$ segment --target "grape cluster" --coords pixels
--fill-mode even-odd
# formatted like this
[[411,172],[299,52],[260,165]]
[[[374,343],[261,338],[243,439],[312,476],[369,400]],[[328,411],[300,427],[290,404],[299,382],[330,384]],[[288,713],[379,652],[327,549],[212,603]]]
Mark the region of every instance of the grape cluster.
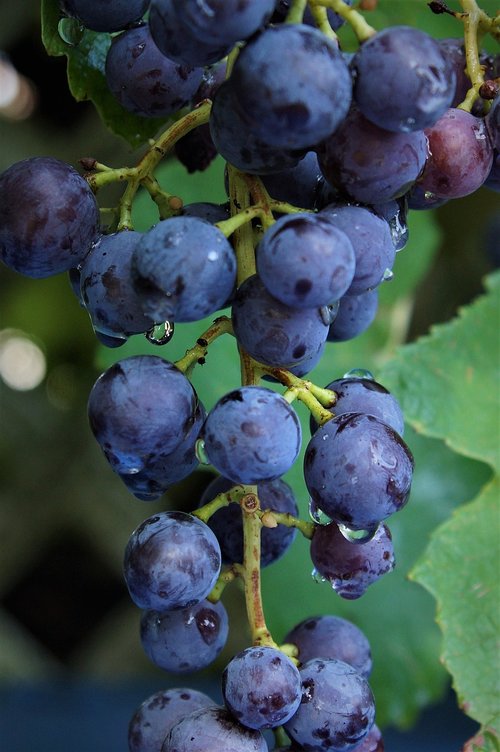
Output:
[[[345,599],[355,599],[395,565],[394,548],[386,520],[408,502],[413,471],[413,457],[403,438],[403,417],[396,399],[367,372],[352,372],[321,387],[304,379],[333,344],[362,335],[376,316],[379,286],[391,277],[395,256],[407,243],[407,210],[428,208],[486,186],[499,190],[500,108],[495,65],[481,67],[490,87],[468,79],[465,50],[460,40],[435,40],[425,33],[403,25],[359,34],[360,48],[350,56],[341,50],[335,32],[349,18],[355,29],[360,15],[341,0],[332,9],[313,2],[296,18],[300,4],[281,0],[163,0],[95,3],[91,0],[60,0],[61,11],[93,31],[113,35],[104,69],[109,90],[125,109],[143,118],[176,116],[178,120],[157,139],[136,168],[116,170],[85,159],[86,177],[56,159],[40,157],[19,161],[0,175],[0,256],[6,265],[30,277],[67,273],[101,343],[114,347],[143,332],[156,344],[168,343],[175,324],[218,316],[179,362],[150,354],[123,358],[96,379],[87,404],[91,429],[109,465],[138,500],[154,500],[205,462],[217,472],[201,499],[192,499],[191,512],[163,511],[147,518],[131,535],[125,550],[124,575],[131,598],[141,611],[140,638],[146,655],[161,669],[182,675],[211,665],[225,645],[230,625],[220,595],[232,579],[243,581],[253,644],[232,658],[222,673],[223,708],[201,693],[184,687],[161,691],[144,701],[129,723],[129,752],[260,752],[268,749],[262,730],[283,728],[294,752],[383,752],[369,679],[372,663],[368,638],[352,623],[332,615],[305,619],[276,644],[266,625],[260,595],[260,571],[286,554],[298,530],[308,538],[315,573]],[[226,160],[227,206],[203,203],[184,206],[160,187],[153,173],[160,159],[172,150],[191,172],[205,169],[217,153]],[[213,340],[228,333],[236,338],[242,366],[243,382],[224,395],[207,411],[189,380],[193,367],[204,362]],[[311,437],[305,447],[303,474],[313,521],[301,520],[294,492],[282,477],[296,463],[304,438],[294,399],[309,407]],[[144,234],[133,230],[129,207],[140,184],[157,203],[161,219]],[[102,227],[95,192],[114,180],[128,183],[114,227]]]

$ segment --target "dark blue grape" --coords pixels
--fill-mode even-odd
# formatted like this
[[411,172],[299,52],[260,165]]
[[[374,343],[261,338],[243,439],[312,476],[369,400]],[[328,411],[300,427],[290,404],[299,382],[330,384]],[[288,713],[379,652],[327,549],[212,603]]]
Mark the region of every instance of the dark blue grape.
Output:
[[28,277],[43,278],[68,270],[82,262],[98,235],[99,211],[95,198],[87,182],[68,164],[49,157],[37,157],[23,160],[12,165],[0,175],[0,258],[8,267]]
[[371,203],[389,201],[406,193],[419,176],[425,164],[428,152],[426,136],[422,130],[407,132],[389,132],[372,123],[363,116],[357,107],[352,107],[346,118],[331,137],[322,142],[319,152],[319,163],[323,174],[327,181],[356,202]]
[[315,145],[335,131],[346,115],[350,105],[352,93],[351,77],[347,66],[336,44],[318,30],[305,25],[284,24],[268,28],[245,46],[236,60],[231,76],[232,84],[240,111],[248,121],[250,128],[258,139],[269,145],[284,149],[306,149]]
[[246,386],[234,390],[223,396],[209,413],[203,431],[205,450],[209,460],[220,473],[235,483],[254,484],[264,480],[272,480],[282,475],[290,469],[298,455],[301,443],[301,426],[295,411],[281,395],[269,389],[255,386]]
[[106,58],[105,73],[107,85],[114,96],[127,111],[146,117],[163,117],[175,113],[190,103],[202,80],[203,72],[201,68],[194,68],[171,61],[161,53],[152,38],[148,26],[144,25],[124,32],[113,39]]
[[[284,21],[288,12],[290,9],[291,0],[276,0],[275,12],[272,18],[272,23],[279,23]],[[327,9],[327,13],[328,21],[332,29],[335,31],[341,27],[345,22],[343,18],[337,13],[330,9]],[[306,8],[304,15],[303,22],[306,24],[313,26],[315,25],[314,18],[309,8]],[[346,0],[347,5],[352,5],[353,0]]]
[[209,125],[205,123],[192,130],[177,141],[174,148],[175,154],[180,163],[184,165],[189,173],[206,170],[208,167],[217,156],[217,150],[211,137]]
[[263,646],[254,646],[246,649],[236,655],[225,668],[222,677],[222,689],[224,701],[234,717],[245,726],[254,729],[273,728],[283,724],[293,716],[301,703],[301,682],[298,669],[287,656],[275,648]]
[[380,730],[375,723],[362,741],[352,749],[352,752],[384,752],[384,744]]
[[454,95],[456,79],[452,64],[448,60],[438,42],[421,30],[406,26],[392,26],[384,29],[363,43],[353,58],[351,65],[354,72],[354,98],[364,116],[383,129],[398,132],[418,131],[433,125],[450,106]]
[[187,436],[193,424],[198,404],[196,394],[188,379],[171,363],[156,356],[131,356],[114,364],[98,378],[91,391],[88,403],[88,411],[91,428],[113,470],[121,475],[136,474],[149,464],[176,449]]
[[300,161],[296,166],[275,173],[263,175],[262,182],[273,199],[285,202],[306,209],[313,209],[317,208],[324,181],[318,162],[316,152],[310,151]]
[[184,609],[162,612],[152,610],[144,611],[141,618],[140,635],[142,646],[149,659],[157,666],[169,672],[180,674],[198,671],[210,665],[225,646],[229,629],[227,611],[221,602],[213,604],[203,600],[194,605]]
[[229,204],[218,204],[207,202],[194,202],[184,206],[181,213],[185,216],[194,216],[213,224],[226,220],[230,217]]
[[332,342],[340,342],[349,340],[357,337],[367,330],[374,320],[378,309],[378,288],[368,291],[359,295],[345,295],[340,300],[337,314],[329,329],[327,341]]
[[131,274],[131,261],[133,252],[142,234],[134,231],[125,231],[118,233],[101,236],[90,254],[88,254],[80,268],[81,297],[90,317],[95,330],[108,336],[125,338],[132,334],[143,333],[150,329],[155,322],[145,316],[136,293],[132,285]]
[[264,286],[258,275],[252,275],[244,281],[238,289],[233,300],[232,317],[235,335],[242,347],[256,360],[269,366],[291,368],[310,362],[320,351],[324,345],[328,332],[329,326],[322,317],[319,308],[299,310],[283,304],[271,296]]
[[341,661],[333,659],[328,660],[314,659],[304,664],[300,670],[302,685],[302,699],[298,711],[285,725],[288,735],[303,748],[309,750],[330,750],[337,752],[349,751],[367,735],[374,723],[375,711],[374,699],[369,685],[365,678],[351,666]]
[[318,507],[329,517],[353,530],[369,530],[403,507],[408,500],[413,472],[413,458],[409,449],[400,436],[391,427],[372,415],[359,413],[345,413],[321,426],[315,433],[307,446],[304,461],[304,478],[311,497]]
[[242,171],[253,174],[265,174],[278,172],[297,165],[302,154],[290,150],[269,145],[258,138],[252,125],[237,108],[235,100],[235,88],[231,78],[219,87],[214,97],[209,126],[212,139],[218,151],[226,161]]
[[164,742],[160,752],[268,752],[268,746],[261,732],[247,728],[239,723],[227,709],[215,707],[198,710],[186,716],[173,727]]
[[216,706],[213,700],[202,692],[189,688],[173,688],[157,692],[146,699],[137,709],[130,721],[128,729],[128,744],[129,752],[160,752],[164,739],[174,725],[187,715],[199,709]]
[[497,151],[500,151],[500,96],[497,97],[492,104],[489,112],[485,120],[485,124],[490,137],[493,148]]
[[371,209],[379,216],[388,222],[393,240],[396,252],[398,252],[406,246],[409,236],[409,231],[407,221],[407,215],[408,209],[406,196],[386,202],[372,204]]
[[209,594],[218,578],[221,562],[219,545],[215,536],[207,525],[194,516],[181,512],[160,512],[144,521],[132,534],[127,544],[124,559],[124,577],[132,599],[138,607],[146,610],[167,611],[174,609],[184,609],[201,601]]
[[372,667],[372,661],[370,645],[364,633],[353,623],[340,617],[331,615],[325,615],[304,620],[292,629],[285,637],[283,642],[297,645],[299,652],[298,658],[302,664],[315,658],[340,660],[350,665],[366,678],[370,675]]
[[[214,532],[221,545],[222,564],[243,563],[243,531],[242,512],[239,505],[231,502],[227,507],[223,507],[213,514],[207,524]],[[258,484],[257,488],[261,509],[287,513],[298,516],[298,508],[292,488],[280,478],[270,481],[264,481]],[[280,524],[275,528],[270,528],[263,526],[261,532],[261,567],[263,568],[277,561],[289,548],[296,536],[296,529]],[[202,506],[214,498],[217,494],[228,491],[235,483],[222,476],[218,476],[206,487],[198,506]]]
[[432,193],[426,190],[417,183],[412,186],[412,187],[406,197],[407,198],[408,208],[412,210],[427,210],[437,208],[447,203],[449,199],[437,197]]
[[60,6],[67,15],[77,18],[83,25],[92,30],[103,32],[114,32],[122,30],[133,23],[140,20],[149,6],[149,0],[102,0],[98,2],[94,0],[60,0]]
[[389,225],[386,221],[366,208],[359,206],[333,204],[324,208],[322,212],[328,215],[335,225],[345,233],[350,239],[354,249],[356,258],[356,268],[353,280],[347,292],[348,295],[359,295],[378,286],[383,280],[386,271],[392,269],[396,253]]
[[270,294],[284,304],[293,308],[302,309],[325,306],[342,297],[351,285],[355,271],[355,253],[351,242],[347,235],[330,221],[327,215],[299,213],[281,216],[271,228],[266,231],[257,248],[257,270],[261,280]]
[[202,67],[216,63],[224,58],[230,51],[232,44],[222,44],[218,42],[202,43],[182,21],[179,12],[179,4],[174,0],[152,0],[150,9],[149,24],[152,36],[160,51],[167,57],[176,62],[195,67]]
[[205,0],[201,3],[197,0],[173,0],[173,4],[176,8],[180,23],[190,30],[191,34],[203,44],[217,44],[233,46],[238,41],[247,39],[260,29],[270,17],[274,8],[274,0]]
[[161,221],[146,233],[136,247],[132,262],[132,274],[136,291],[141,298],[144,312],[156,321],[166,320],[183,322],[200,320],[223,307],[233,290],[236,280],[236,262],[234,252],[229,242],[218,228],[203,220],[192,216],[179,216]]
[[310,548],[311,559],[318,574],[330,583],[335,592],[344,599],[352,600],[360,598],[369,586],[394,569],[395,563],[392,539],[389,529],[386,525],[380,525],[373,538],[364,543],[352,542],[345,538],[335,523],[316,526]]
[[490,172],[488,176],[483,185],[488,188],[495,191],[500,192],[500,152],[495,151],[493,164]]

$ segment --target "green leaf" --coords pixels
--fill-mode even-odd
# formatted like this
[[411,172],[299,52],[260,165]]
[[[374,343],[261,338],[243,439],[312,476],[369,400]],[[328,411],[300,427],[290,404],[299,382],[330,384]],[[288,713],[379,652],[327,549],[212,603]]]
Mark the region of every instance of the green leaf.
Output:
[[67,57],[67,71],[70,90],[77,101],[92,100],[104,123],[111,131],[125,139],[132,147],[136,148],[143,144],[169,122],[165,119],[140,117],[126,111],[111,94],[106,83],[104,72],[106,55],[111,43],[111,36],[106,33],[98,33],[87,30],[75,29],[75,44],[70,44],[63,39],[59,32],[59,24],[62,16],[58,0],[42,0],[42,40],[49,55]]
[[500,340],[498,334],[498,318],[500,287],[500,272],[487,279],[488,292],[466,308],[462,309],[458,317],[447,324],[433,327],[430,335],[400,349],[396,357],[383,368],[380,377],[381,382],[398,396],[406,418],[418,431],[430,436],[441,438],[459,453],[486,462],[496,469],[500,469],[499,434],[499,418],[500,412],[498,383],[500,359]]
[[425,555],[411,573],[411,577],[431,592],[438,602],[437,620],[443,632],[443,661],[453,677],[454,686],[464,711],[484,726],[500,732],[500,659],[498,649],[498,636],[500,632],[500,584],[498,565],[500,558],[500,521],[498,503],[500,496],[500,479],[496,476],[484,489],[477,499],[456,511],[452,517],[435,531]]

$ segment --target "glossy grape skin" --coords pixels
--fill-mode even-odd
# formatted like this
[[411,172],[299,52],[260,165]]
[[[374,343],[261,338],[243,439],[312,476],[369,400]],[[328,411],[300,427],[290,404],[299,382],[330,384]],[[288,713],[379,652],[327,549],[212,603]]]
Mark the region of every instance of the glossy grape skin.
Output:
[[[261,34],[247,44],[236,59],[231,78],[240,111],[245,115],[256,137],[269,145],[284,149],[306,149],[313,146],[333,132],[344,118],[350,106],[352,87],[350,73],[344,60],[336,45],[317,29],[301,24],[284,24],[268,28]],[[294,52],[293,57],[288,54],[292,48]]]
[[160,752],[268,752],[268,746],[260,731],[247,728],[238,722],[226,708],[205,708],[191,713],[174,726],[164,742]]
[[[388,390],[375,380],[364,378],[345,377],[331,382],[324,387],[336,393],[337,399],[332,409],[336,417],[346,413],[365,413],[373,416],[389,426],[402,437],[404,433],[404,417],[400,406],[397,400]],[[317,424],[311,420],[311,431],[314,432],[317,428]]]
[[407,195],[386,202],[372,204],[371,209],[380,217],[384,219],[388,222],[393,240],[396,252],[403,250],[407,243],[409,238],[409,231],[407,219],[408,212],[407,199]]
[[211,136],[217,150],[225,160],[237,168],[245,172],[258,175],[279,172],[285,169],[295,167],[303,153],[270,145],[258,138],[253,127],[242,114],[239,110],[236,103],[236,92],[233,81],[229,79],[219,87],[214,97],[209,123]]
[[[218,510],[212,515],[207,523],[215,534],[221,545],[222,564],[243,563],[243,525],[241,508],[236,502]],[[283,512],[298,516],[299,512],[293,492],[289,485],[280,478],[270,481],[264,481],[258,484],[257,488],[261,509],[270,509],[277,512]],[[295,539],[297,530],[280,524],[275,528],[270,528],[263,526],[261,532],[261,568],[268,566],[276,561],[284,555]],[[200,500],[199,507],[211,501],[217,494],[228,491],[235,483],[222,476],[217,476],[206,488]]]
[[207,44],[218,43],[224,45],[233,45],[238,41],[246,39],[259,30],[270,17],[274,7],[274,0],[206,0],[202,3],[197,0],[174,0],[173,4],[176,8],[180,22],[202,43]]
[[189,688],[173,688],[157,692],[149,697],[139,706],[129,722],[128,733],[128,744],[129,752],[160,752],[164,739],[174,725],[187,715],[196,710],[215,706],[213,700],[202,692]]
[[255,646],[246,649],[234,656],[224,670],[222,677],[222,690],[224,701],[234,717],[245,726],[254,729],[273,728],[283,724],[292,717],[297,710],[301,700],[301,682],[299,672],[293,662],[279,650],[265,646]]
[[178,674],[191,673],[207,667],[214,661],[225,645],[229,631],[227,611],[221,602],[213,604],[203,600],[198,603],[185,609],[178,609],[161,613],[153,610],[144,611],[141,617],[140,635],[142,647],[150,660],[157,666],[166,671]]
[[121,31],[131,24],[140,20],[148,8],[149,0],[117,0],[96,2],[96,0],[60,0],[60,6],[65,13],[80,20],[83,25],[89,29],[102,32],[112,32]]
[[281,217],[265,232],[257,248],[256,255],[258,274],[270,294],[284,304],[293,308],[302,309],[325,306],[339,299],[349,288],[354,276],[356,259],[353,247],[349,237],[324,215],[318,214],[295,213]]
[[310,360],[317,355],[325,343],[329,326],[322,318],[319,309],[295,309],[282,303],[269,294],[258,275],[252,275],[241,284],[234,297],[232,309],[232,318],[235,335],[238,341],[247,352],[258,361],[268,366],[292,368]]
[[375,288],[359,295],[346,295],[341,298],[339,302],[339,307],[336,318],[330,326],[327,338],[327,342],[340,342],[356,338],[366,331],[373,322],[375,318],[378,308],[378,288]]
[[125,338],[133,334],[142,333],[150,329],[155,322],[144,314],[131,280],[131,261],[133,252],[142,234],[134,231],[124,231],[101,236],[83,262],[79,273],[81,290],[81,298],[95,329],[106,335]]
[[353,623],[340,617],[331,615],[318,616],[320,617],[309,618],[296,625],[285,637],[283,642],[296,645],[299,650],[298,659],[303,664],[312,659],[318,658],[325,659],[337,659],[350,665],[366,678],[370,675],[372,667],[372,661],[370,645],[364,633]]
[[452,108],[447,111],[433,127],[426,129],[430,154],[423,173],[417,185],[421,190],[439,198],[451,199],[471,194],[485,182],[491,169],[493,160],[493,151],[484,120],[460,109]]
[[344,232],[350,239],[354,249],[356,258],[356,267],[353,280],[346,294],[351,295],[359,295],[375,288],[381,283],[387,269],[392,269],[396,253],[389,225],[386,221],[366,208],[360,206],[332,204],[324,208],[321,212],[328,215],[335,225]]
[[317,156],[314,151],[308,151],[296,166],[275,173],[262,175],[262,180],[266,189],[275,200],[286,202],[305,209],[316,209],[318,204],[324,181],[318,162]]
[[389,529],[386,525],[380,525],[372,539],[364,543],[352,542],[346,539],[335,522],[327,525],[318,525],[315,529],[310,548],[311,559],[318,574],[330,583],[335,592],[344,599],[351,600],[360,598],[365,592],[367,588],[385,574],[393,570],[395,562],[392,538]]
[[295,411],[281,395],[269,389],[255,386],[246,386],[234,390],[223,396],[208,414],[203,431],[204,446],[208,459],[220,473],[235,483],[254,484],[264,480],[272,480],[281,476],[290,469],[298,455],[301,443],[301,426]]
[[400,436],[391,427],[372,415],[360,413],[345,413],[323,425],[315,432],[306,449],[304,460],[304,478],[311,497],[320,509],[329,517],[353,530],[370,529],[403,507],[408,501],[413,471],[413,458],[409,449]]
[[234,251],[222,232],[208,222],[193,216],[178,216],[160,221],[145,234],[137,246],[132,259],[132,274],[134,286],[141,299],[144,312],[156,321],[166,320],[184,322],[200,320],[223,307],[233,290],[236,280],[236,263]]
[[168,453],[173,452],[186,437],[192,425],[197,406],[197,397],[188,379],[172,364],[157,356],[144,355],[130,357],[116,363],[109,368],[96,381],[89,396],[88,407],[90,426],[113,470],[119,474],[136,474],[157,459]]
[[300,670],[302,685],[302,701],[296,714],[284,725],[288,735],[301,746],[312,752],[327,750],[338,752],[350,750],[367,735],[374,723],[375,707],[373,695],[366,679],[351,666],[339,660],[312,659],[303,665]]
[[347,117],[331,137],[322,142],[319,151],[319,162],[322,173],[328,182],[356,202],[371,204],[377,202],[389,201],[405,194],[418,177],[424,167],[428,153],[426,136],[422,130],[407,132],[391,132],[383,129],[371,122],[356,107],[352,107]]
[[124,559],[124,576],[131,598],[138,607],[145,610],[165,611],[189,607],[204,599],[210,593],[219,575],[221,562],[220,548],[215,536],[205,523],[193,516],[182,512],[160,512],[145,520],[132,534],[127,544]]
[[203,73],[202,68],[194,68],[171,61],[161,53],[151,36],[148,25],[130,29],[114,37],[106,57],[105,74],[108,87],[119,102],[127,111],[146,117],[164,117],[177,112],[190,103],[202,81]]
[[34,278],[45,278],[68,270],[82,262],[98,235],[99,219],[99,209],[94,196],[88,184],[71,165],[50,157],[34,157],[15,163],[0,174],[0,259],[10,268],[26,276]]
[[455,89],[455,74],[438,42],[421,30],[406,26],[393,26],[385,28],[363,43],[353,58],[351,65],[354,72],[354,99],[365,117],[385,130],[401,132],[421,130],[433,125],[451,105]]

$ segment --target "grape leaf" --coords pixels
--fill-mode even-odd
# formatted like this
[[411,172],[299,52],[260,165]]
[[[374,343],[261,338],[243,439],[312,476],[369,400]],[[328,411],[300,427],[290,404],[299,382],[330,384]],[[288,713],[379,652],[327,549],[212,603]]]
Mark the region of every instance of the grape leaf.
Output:
[[500,272],[487,278],[488,292],[466,308],[462,309],[458,317],[447,324],[433,327],[430,335],[400,349],[396,357],[384,366],[379,379],[387,388],[395,392],[400,400],[406,418],[418,431],[427,435],[444,439],[447,444],[461,454],[487,462],[495,469],[500,469],[499,435],[499,417],[500,411],[498,382],[500,359],[500,340],[498,336],[498,318],[500,287]]
[[453,677],[454,686],[464,711],[485,727],[500,732],[500,660],[497,643],[500,632],[500,583],[498,575],[498,563],[500,558],[498,501],[500,494],[500,479],[496,476],[474,501],[457,510],[454,515],[434,532],[425,555],[411,572],[411,577],[432,593],[438,602],[437,620],[443,632],[443,661]]
[[74,45],[64,41],[59,32],[59,24],[62,14],[57,0],[42,0],[41,20],[42,24],[42,40],[49,56],[67,56],[67,72],[70,91],[77,101],[92,100],[104,123],[113,133],[122,137],[134,148],[138,147],[156,134],[168,121],[164,118],[145,118],[127,112],[112,95],[107,86],[104,73],[105,60],[111,41],[111,36],[106,33],[99,33],[86,30],[77,31]]

